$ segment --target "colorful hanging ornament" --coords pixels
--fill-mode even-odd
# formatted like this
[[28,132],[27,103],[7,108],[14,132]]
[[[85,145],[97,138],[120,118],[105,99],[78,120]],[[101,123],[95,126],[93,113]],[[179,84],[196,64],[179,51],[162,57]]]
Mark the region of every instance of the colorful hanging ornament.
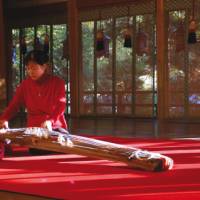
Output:
[[124,32],[124,47],[131,48],[132,46],[132,36],[130,27],[127,27]]
[[49,54],[49,35],[47,34],[46,33],[44,39],[44,43],[43,47],[44,53]]
[[127,22],[127,26],[125,30],[124,31],[124,47],[131,48],[132,46],[132,33],[129,22],[129,17],[130,13],[129,8],[128,6],[128,11]]
[[149,49],[148,38],[148,34],[143,31],[142,30],[140,26],[139,25],[139,29],[136,35],[136,53],[138,56],[142,56],[144,54],[149,54]]
[[196,21],[193,19],[191,19],[189,25],[188,38],[188,42],[189,44],[193,44],[197,42],[196,29],[197,28]]
[[34,44],[34,50],[43,50],[43,46],[41,42],[39,37],[35,37]]
[[100,48],[101,46],[101,48],[97,50],[96,48],[96,56],[97,58],[104,57],[108,58],[109,56],[109,43],[111,38],[107,35],[105,34],[103,34],[103,38],[102,43],[104,44],[101,44]]
[[104,45],[104,36],[105,38],[103,30],[98,30],[96,36],[96,49],[97,51],[101,51],[104,50],[105,46]]
[[104,34],[104,33],[101,22],[101,12],[99,12],[100,26],[98,31],[97,29],[96,38],[96,56],[97,58],[104,57],[109,57],[109,45],[110,37],[108,35]]
[[188,42],[189,44],[193,44],[197,42],[197,38],[196,33],[197,25],[194,14],[195,8],[195,0],[193,0],[192,9],[192,15],[190,20],[189,23],[188,38]]
[[27,48],[25,36],[24,35],[21,39],[20,44],[20,50],[22,55],[25,55],[27,51]]
[[101,21],[101,11],[99,11],[99,24],[100,26],[98,31],[97,29],[96,38],[96,49],[97,53],[99,51],[103,51],[105,49],[104,42],[105,35],[104,34]]
[[62,59],[69,59],[69,47],[68,36],[63,42],[63,50]]

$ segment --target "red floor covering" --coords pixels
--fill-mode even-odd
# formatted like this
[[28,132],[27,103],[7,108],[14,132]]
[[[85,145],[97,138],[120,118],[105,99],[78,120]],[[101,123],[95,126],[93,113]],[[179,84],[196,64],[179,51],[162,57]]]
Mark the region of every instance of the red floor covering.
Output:
[[143,200],[170,200],[174,199],[181,200],[195,200],[200,199],[200,140],[184,139],[180,140],[148,139],[126,139],[110,137],[100,137],[99,139],[128,145],[152,151],[161,153],[174,159],[174,166],[172,170],[163,172],[149,172],[131,169],[124,164],[105,160],[98,160],[82,156],[69,154],[65,154],[41,156],[17,156],[7,157],[0,161],[0,190],[4,190],[43,196],[50,197],[54,199],[68,199],[72,200],[81,199],[97,199],[122,200],[126,199]]

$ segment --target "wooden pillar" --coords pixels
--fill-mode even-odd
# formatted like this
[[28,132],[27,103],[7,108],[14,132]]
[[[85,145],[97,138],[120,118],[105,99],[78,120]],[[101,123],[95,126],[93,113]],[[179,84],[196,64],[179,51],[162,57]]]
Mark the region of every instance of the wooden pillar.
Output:
[[166,118],[166,111],[167,109],[166,100],[167,94],[166,96],[167,76],[167,66],[165,62],[165,61],[166,39],[164,38],[168,35],[165,35],[165,21],[164,4],[164,0],[158,0],[156,1],[157,7],[156,17],[157,31],[157,70],[158,90],[158,119],[161,120]]
[[0,45],[0,114],[6,105],[6,69],[5,46],[5,25],[4,21],[3,6],[3,0],[0,0],[0,42],[1,40]]
[[69,38],[69,42],[70,62],[70,82],[71,102],[71,116],[74,117],[78,117],[79,115],[79,98],[78,93],[79,81],[78,77],[79,71],[79,58],[78,54],[79,50],[79,23],[78,14],[77,1],[75,0],[68,0],[68,8],[67,6],[68,14],[68,22]]

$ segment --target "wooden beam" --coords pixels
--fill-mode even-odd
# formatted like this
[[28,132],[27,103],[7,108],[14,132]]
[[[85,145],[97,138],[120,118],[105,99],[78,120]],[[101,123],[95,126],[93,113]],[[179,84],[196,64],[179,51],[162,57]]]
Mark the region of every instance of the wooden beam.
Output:
[[99,0],[101,1],[93,0],[77,0],[77,5],[79,9],[85,9],[83,8],[87,9],[93,7],[101,7],[117,5],[124,5],[128,4],[126,5],[133,3],[139,3],[147,1],[150,1],[148,0]]
[[68,21],[69,39],[70,37],[69,42],[70,62],[70,82],[71,102],[71,116],[74,117],[78,117],[79,115],[79,108],[78,110],[79,104],[79,98],[78,94],[79,82],[78,75],[79,77],[79,53],[78,55],[79,49],[79,25],[78,14],[77,1],[75,0],[68,0],[67,9],[68,7]]
[[6,104],[6,64],[5,41],[5,26],[3,10],[3,0],[0,0],[0,42],[1,40],[0,45],[0,112],[5,108]]
[[0,34],[0,41],[1,39],[0,46],[0,78],[5,78],[5,73],[6,75],[5,71],[6,67],[5,69],[5,42],[4,44],[5,38],[5,29],[4,25],[5,27],[4,21],[3,6],[3,0],[0,0],[0,31],[1,29]]
[[16,28],[27,26],[31,26],[43,24],[62,24],[66,23],[67,14],[66,7],[66,2],[64,3],[59,3],[47,5],[43,5],[35,7],[19,8],[5,8],[5,12],[8,22],[11,27],[18,27]]
[[36,6],[37,8],[37,6],[46,5],[58,3],[67,2],[67,0],[19,0],[21,1],[17,0],[7,0],[6,3],[6,7],[9,8],[19,8],[34,7]]
[[[99,1],[95,0],[76,0],[77,4],[77,7],[81,9],[82,8],[99,7],[103,6],[102,7],[114,5],[121,5],[133,3],[139,3],[144,2],[149,0],[103,0]],[[36,7],[44,5],[48,5],[52,4],[63,3],[68,2],[68,0],[31,0],[8,0],[6,1],[5,1],[7,9],[8,8],[12,8],[16,9],[19,8]]]
[[6,199],[21,200],[50,200],[50,198],[46,197],[45,197],[34,195],[22,193],[10,191],[0,190],[0,195],[1,199],[5,199],[6,200]]
[[157,26],[157,68],[158,74],[157,72],[158,88],[158,119],[162,119],[161,120],[166,118],[166,87],[167,83],[166,76],[166,72],[165,53],[166,46],[165,37],[166,37],[165,32],[165,21],[164,4],[164,0],[157,0],[156,4],[157,4],[156,20]]

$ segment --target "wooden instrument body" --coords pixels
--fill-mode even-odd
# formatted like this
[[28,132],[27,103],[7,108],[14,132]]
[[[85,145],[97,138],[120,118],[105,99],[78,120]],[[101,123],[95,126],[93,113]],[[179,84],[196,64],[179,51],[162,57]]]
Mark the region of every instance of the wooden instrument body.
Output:
[[10,143],[26,146],[33,148],[46,150],[65,153],[70,153],[82,155],[97,158],[111,160],[125,163],[129,166],[133,168],[145,170],[150,171],[162,171],[167,170],[172,168],[173,164],[173,160],[166,156],[160,154],[142,150],[128,146],[104,141],[81,136],[74,135],[65,133],[61,133],[56,131],[49,131],[45,129],[39,128],[23,128],[19,129],[5,129],[0,132],[0,141],[3,142],[12,142]]

